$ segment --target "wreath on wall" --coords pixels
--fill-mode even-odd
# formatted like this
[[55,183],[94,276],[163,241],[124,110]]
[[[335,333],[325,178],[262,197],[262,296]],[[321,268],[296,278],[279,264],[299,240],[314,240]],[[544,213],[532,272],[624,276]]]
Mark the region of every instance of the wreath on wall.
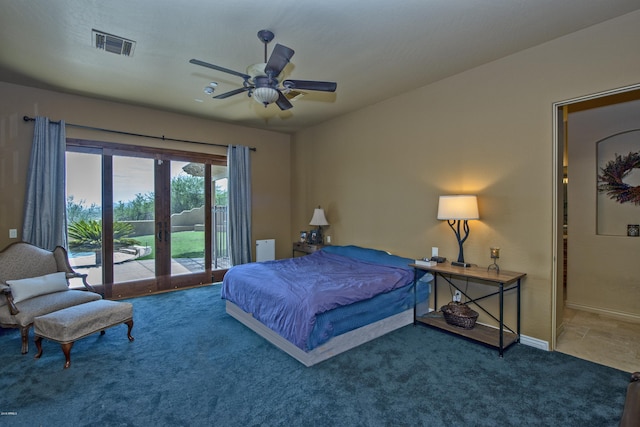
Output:
[[626,203],[630,202],[636,205],[640,205],[640,186],[630,186],[622,181],[633,169],[640,169],[640,152],[631,152],[625,156],[616,154],[614,160],[607,162],[604,168],[601,168],[601,173],[598,177],[598,191],[605,193],[612,199],[620,203]]

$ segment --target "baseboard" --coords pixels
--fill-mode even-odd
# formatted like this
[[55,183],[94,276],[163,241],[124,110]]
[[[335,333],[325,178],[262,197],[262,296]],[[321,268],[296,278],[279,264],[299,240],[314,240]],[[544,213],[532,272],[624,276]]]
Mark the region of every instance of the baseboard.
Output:
[[520,343],[524,345],[530,346],[541,350],[548,351],[549,351],[549,343],[546,341],[531,337],[523,335],[521,335],[520,339]]
[[[546,351],[549,351],[550,347],[548,342],[546,341],[535,338],[520,334],[520,342],[521,344],[529,346]],[[498,327],[494,325],[487,324],[485,323],[479,322],[477,323],[491,328],[498,329]]]
[[564,304],[567,308],[589,312],[609,317],[628,322],[640,323],[640,315],[638,314],[618,311],[574,303],[568,301]]

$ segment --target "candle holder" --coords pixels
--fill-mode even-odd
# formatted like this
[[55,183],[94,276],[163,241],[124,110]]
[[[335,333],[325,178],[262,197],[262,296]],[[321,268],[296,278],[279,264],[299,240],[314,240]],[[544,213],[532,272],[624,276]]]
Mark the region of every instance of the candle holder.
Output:
[[500,248],[496,247],[491,247],[490,250],[490,256],[493,261],[493,263],[492,264],[488,266],[487,271],[494,270],[498,273],[499,273],[499,267],[496,261],[499,258],[500,254]]

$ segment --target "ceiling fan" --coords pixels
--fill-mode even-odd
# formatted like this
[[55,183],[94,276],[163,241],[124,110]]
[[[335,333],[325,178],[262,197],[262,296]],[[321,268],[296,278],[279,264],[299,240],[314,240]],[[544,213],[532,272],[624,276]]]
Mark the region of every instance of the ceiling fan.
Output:
[[232,70],[196,59],[190,59],[190,63],[234,75],[243,78],[243,87],[212,97],[216,99],[224,99],[243,92],[265,106],[275,102],[281,110],[287,110],[293,107],[286,95],[295,90],[306,90],[330,92],[334,92],[337,86],[335,82],[300,80],[285,80],[281,82],[277,79],[295,52],[292,49],[277,43],[267,61],[267,46],[274,38],[273,32],[266,30],[260,30],[257,35],[264,44],[264,63],[249,66],[246,74]]

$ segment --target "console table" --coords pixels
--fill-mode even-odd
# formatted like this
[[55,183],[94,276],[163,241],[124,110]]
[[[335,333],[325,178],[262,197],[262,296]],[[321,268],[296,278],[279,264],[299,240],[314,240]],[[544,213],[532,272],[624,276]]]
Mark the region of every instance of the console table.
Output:
[[[416,272],[421,269],[430,272],[434,275],[433,293],[434,297],[434,311],[421,316],[414,313],[414,323],[426,325],[444,330],[490,346],[498,349],[500,357],[503,357],[504,350],[513,344],[520,341],[520,312],[521,280],[526,274],[517,272],[489,270],[481,267],[456,267],[447,262],[431,266],[410,264]],[[473,329],[465,329],[447,324],[439,310],[437,288],[439,278],[444,280],[468,299],[464,304],[473,304],[499,323],[497,328],[476,324]],[[475,282],[497,287],[499,289],[476,298],[472,298],[450,279],[454,277],[468,279],[471,283]],[[515,331],[504,324],[504,292],[516,291],[517,295],[517,325]],[[498,295],[499,301],[499,313],[497,317],[479,304],[479,301]]]

